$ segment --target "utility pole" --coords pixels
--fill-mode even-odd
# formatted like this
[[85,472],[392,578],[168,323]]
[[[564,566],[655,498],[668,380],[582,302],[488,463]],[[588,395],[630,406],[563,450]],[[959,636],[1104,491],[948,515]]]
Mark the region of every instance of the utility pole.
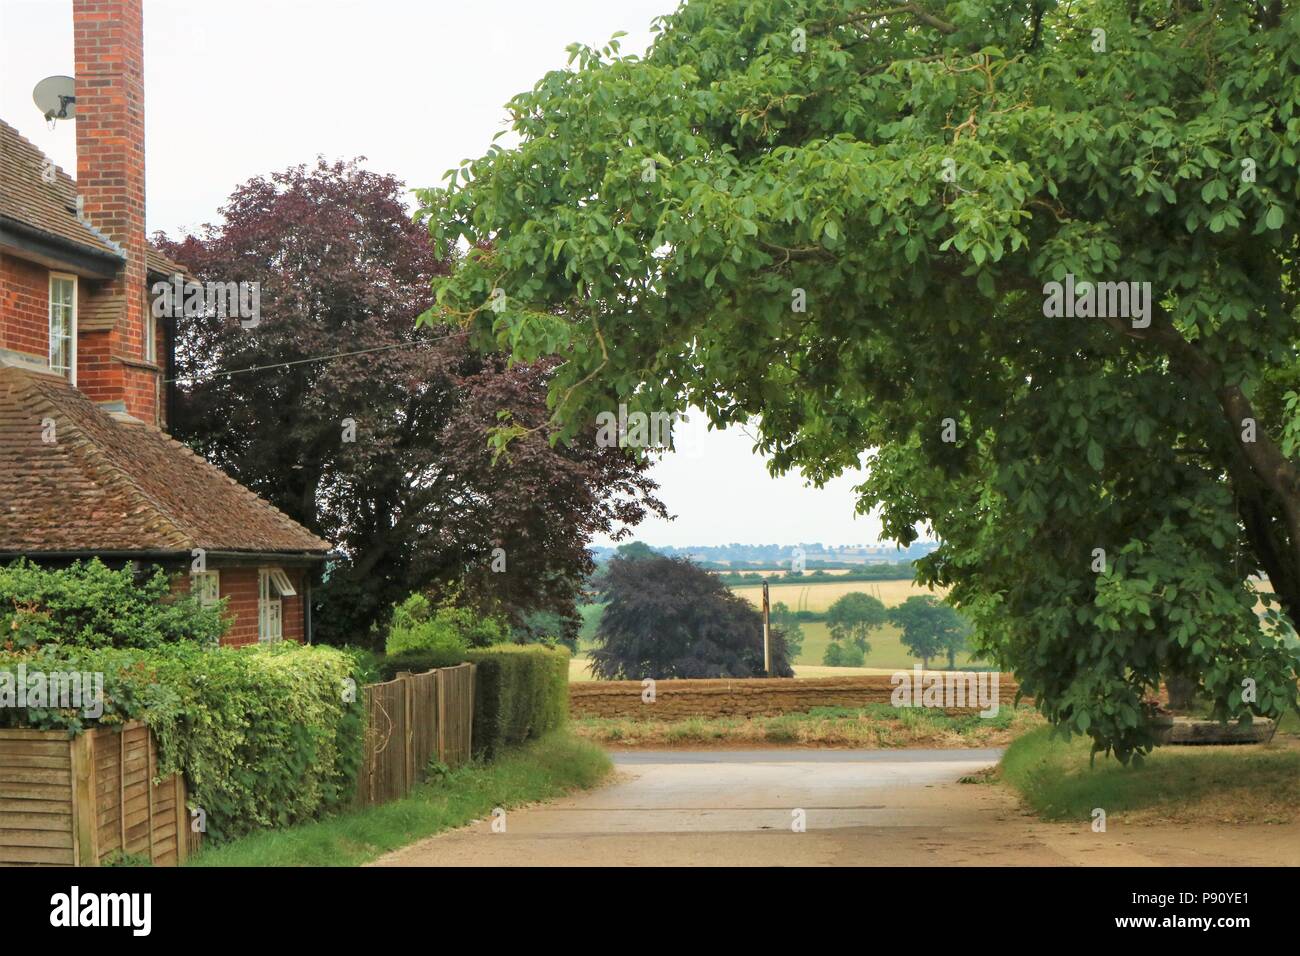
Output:
[[770,638],[769,615],[770,611],[769,596],[769,584],[765,579],[762,586],[762,617],[763,639],[764,672],[766,677],[772,677],[770,646]]

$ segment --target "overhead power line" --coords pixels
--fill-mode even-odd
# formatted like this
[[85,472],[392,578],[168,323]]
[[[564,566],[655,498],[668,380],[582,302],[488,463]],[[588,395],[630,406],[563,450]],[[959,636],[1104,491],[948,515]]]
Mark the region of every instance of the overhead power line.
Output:
[[282,362],[251,366],[247,368],[213,373],[209,375],[196,375],[165,379],[164,382],[168,384],[184,381],[211,379],[311,363],[328,361],[340,358],[405,348],[413,348],[448,339],[456,336],[469,334],[466,329],[455,332],[418,341],[398,343],[366,349],[334,353]]

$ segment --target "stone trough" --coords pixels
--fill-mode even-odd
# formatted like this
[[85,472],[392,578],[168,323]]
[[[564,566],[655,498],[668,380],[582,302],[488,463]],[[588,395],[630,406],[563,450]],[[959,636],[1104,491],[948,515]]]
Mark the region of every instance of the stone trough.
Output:
[[1161,744],[1182,745],[1216,745],[1255,744],[1267,741],[1273,733],[1274,721],[1266,718],[1257,718],[1249,725],[1230,723],[1225,726],[1214,720],[1178,716],[1165,718],[1159,722],[1159,740]]

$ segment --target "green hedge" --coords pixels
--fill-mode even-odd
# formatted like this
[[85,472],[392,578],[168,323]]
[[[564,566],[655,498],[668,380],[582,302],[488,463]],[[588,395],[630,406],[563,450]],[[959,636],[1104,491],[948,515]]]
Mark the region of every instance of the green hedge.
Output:
[[97,559],[63,568],[46,568],[22,559],[0,568],[0,633],[9,649],[21,649],[48,644],[73,645],[83,647],[123,647],[146,648],[178,643],[215,644],[228,628],[220,607],[202,607],[190,594],[172,593],[170,577],[158,567],[138,582],[130,565],[113,571]]
[[566,648],[554,648],[538,645],[499,645],[469,651],[468,660],[477,665],[473,743],[474,756],[494,757],[506,746],[537,737],[564,724],[568,717],[568,680],[569,654]]
[[111,725],[141,718],[153,731],[159,744],[159,775],[182,770],[189,786],[191,805],[206,811],[207,837],[217,842],[263,827],[281,827],[346,806],[352,800],[362,756],[364,725],[360,672],[355,657],[334,648],[287,643],[238,649],[175,644],[159,649],[48,647],[34,651],[0,654],[0,686],[15,684],[18,664],[25,664],[30,687],[32,671],[102,674],[103,714],[94,720],[75,709],[0,707],[0,725],[63,729],[73,735],[96,724]]
[[432,669],[454,666],[465,662],[468,657],[468,651],[462,648],[446,647],[411,650],[400,653],[388,655],[379,659],[377,664],[380,681],[390,681],[400,672],[422,673]]

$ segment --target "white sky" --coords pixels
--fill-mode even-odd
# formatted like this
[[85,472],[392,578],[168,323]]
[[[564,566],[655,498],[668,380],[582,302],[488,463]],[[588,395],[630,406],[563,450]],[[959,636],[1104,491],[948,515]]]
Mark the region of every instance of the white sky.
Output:
[[[676,9],[676,0],[257,0],[145,0],[145,54],[148,228],[175,234],[217,219],[217,209],[240,182],[298,163],[365,156],[369,169],[394,173],[412,187],[440,185],[442,173],[465,158],[480,155],[505,123],[504,102],[566,62],[565,45],[577,41],[600,46],[622,29],[624,50],[640,52],[649,44],[651,19]],[[740,431],[703,435],[698,414],[687,428],[691,451],[670,456],[654,468],[663,499],[678,520],[645,522],[636,537],[657,545],[823,542],[829,544],[875,543],[881,527],[875,517],[854,519],[852,477],[843,477],[821,491],[806,489],[798,475],[772,480],[748,438]],[[0,115],[75,176],[75,133],[71,122],[49,131],[31,99],[31,90],[45,75],[73,73],[71,0],[0,0]]]

